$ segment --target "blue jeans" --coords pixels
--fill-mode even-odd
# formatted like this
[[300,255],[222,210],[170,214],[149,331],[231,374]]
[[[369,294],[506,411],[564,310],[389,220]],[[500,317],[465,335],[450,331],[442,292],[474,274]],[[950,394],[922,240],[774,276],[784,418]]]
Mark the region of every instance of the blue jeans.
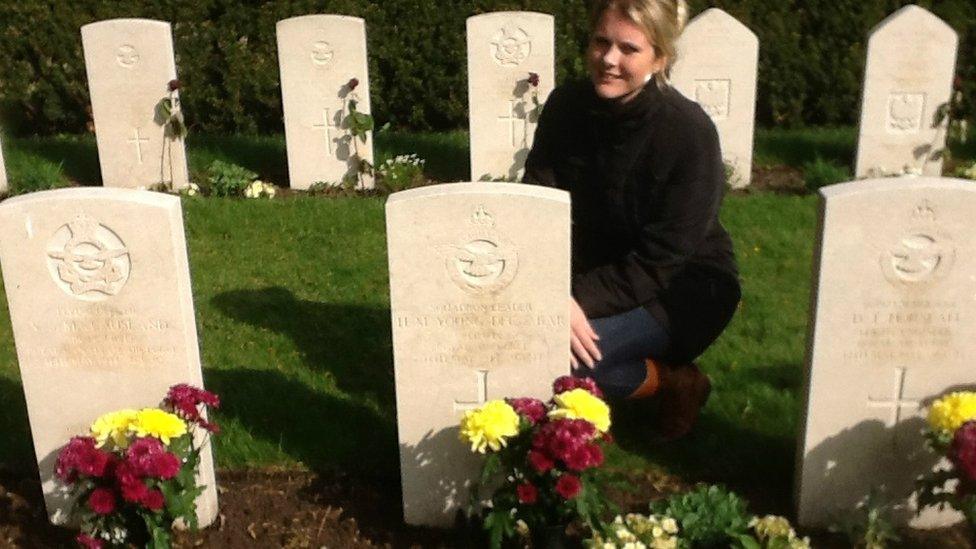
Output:
[[582,364],[574,373],[576,376],[593,378],[607,397],[616,399],[628,397],[644,382],[647,372],[644,359],[663,356],[667,352],[670,345],[670,337],[659,321],[644,308],[640,307],[627,312],[608,317],[590,319],[590,324],[600,338],[596,343],[603,358],[594,364],[593,370]]

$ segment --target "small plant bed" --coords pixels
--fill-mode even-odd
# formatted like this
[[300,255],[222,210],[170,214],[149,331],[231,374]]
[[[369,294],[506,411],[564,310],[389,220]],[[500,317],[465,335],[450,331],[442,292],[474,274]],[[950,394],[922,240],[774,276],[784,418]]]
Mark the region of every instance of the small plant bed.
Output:
[[[481,533],[473,529],[442,530],[407,526],[401,522],[398,479],[361,479],[339,474],[315,474],[307,471],[267,470],[223,470],[218,472],[220,508],[220,517],[212,526],[195,533],[181,532],[175,536],[174,548],[209,547],[328,547],[333,548],[390,547],[397,548],[478,547]],[[47,522],[37,480],[0,473],[0,546],[40,548],[71,546],[74,530],[52,526]],[[627,483],[634,489],[610,493],[624,513],[647,513],[647,500],[663,498],[689,489],[681,480],[663,473],[642,471],[626,475]],[[899,532],[902,541],[888,545],[894,548],[971,548],[966,527],[958,527],[929,531],[904,530]],[[851,548],[851,543],[844,535],[821,532],[801,532],[811,537],[811,546],[820,549]]]

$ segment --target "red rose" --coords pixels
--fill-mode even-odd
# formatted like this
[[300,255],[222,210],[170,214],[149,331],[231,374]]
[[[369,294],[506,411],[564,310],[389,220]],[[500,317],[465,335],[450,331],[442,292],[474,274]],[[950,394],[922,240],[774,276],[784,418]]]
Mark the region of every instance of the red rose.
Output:
[[545,473],[554,467],[554,461],[543,453],[535,450],[530,450],[528,453],[528,460],[533,469],[540,473]]
[[604,455],[602,449],[599,445],[595,444],[589,444],[587,448],[589,455],[589,461],[590,467],[598,467],[603,464],[604,460]]
[[578,477],[568,474],[563,474],[558,478],[555,488],[557,493],[566,499],[572,499],[578,495],[582,487],[582,485]]
[[128,502],[140,502],[146,495],[148,488],[138,473],[133,464],[129,461],[125,461],[119,463],[115,471],[116,480],[124,500]]
[[536,487],[530,483],[523,483],[518,485],[516,489],[519,502],[524,504],[531,505],[536,503],[538,498],[538,491]]
[[104,515],[111,514],[116,508],[116,497],[112,490],[105,488],[96,488],[89,497],[88,502],[88,507],[97,514]]
[[358,79],[356,78],[351,78],[348,82],[346,86],[348,87],[349,91],[353,91],[359,84],[360,83]]
[[949,454],[950,459],[965,481],[971,482],[976,482],[976,421],[968,421],[961,426],[955,433],[950,449]]
[[534,398],[512,398],[505,401],[521,416],[528,420],[533,425],[542,420],[546,415],[546,410],[543,402]]
[[176,91],[180,89],[182,85],[180,81],[181,80],[175,79],[168,81],[168,90],[171,92]]
[[534,87],[538,87],[540,80],[538,73],[530,72],[527,81],[530,85]]
[[153,511],[156,511],[162,509],[165,503],[164,497],[161,491],[153,489],[155,490],[149,490],[141,499],[141,503],[147,508]]
[[105,473],[112,460],[112,455],[97,448],[95,441],[92,437],[73,437],[59,453],[55,470],[58,477],[63,481],[70,484],[76,481],[79,474],[94,477],[102,477]]
[[574,389],[581,388],[589,392],[599,398],[603,398],[603,393],[592,378],[584,377],[576,377],[567,375],[559,377],[554,381],[553,388],[553,393],[557,395]]
[[170,388],[164,401],[164,405],[168,406],[179,416],[188,421],[194,422],[209,431],[216,433],[218,429],[217,425],[201,418],[200,404],[211,408],[219,408],[220,404],[219,397],[214,393],[186,384],[178,384]]
[[167,452],[155,456],[151,472],[152,476],[166,480],[175,477],[179,472],[181,464],[179,458],[174,454]]
[[166,452],[165,446],[159,440],[152,437],[138,438],[131,444],[126,453],[127,461],[132,465],[133,471],[140,477],[153,476],[153,466],[156,456]]
[[88,549],[103,549],[104,545],[103,541],[95,538],[87,534],[82,533],[75,537],[75,541],[80,545]]

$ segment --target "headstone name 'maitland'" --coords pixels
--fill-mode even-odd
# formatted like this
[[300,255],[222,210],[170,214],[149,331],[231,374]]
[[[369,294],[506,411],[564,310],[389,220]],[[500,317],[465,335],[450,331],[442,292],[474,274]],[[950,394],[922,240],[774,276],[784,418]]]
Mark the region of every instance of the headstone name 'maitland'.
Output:
[[479,458],[459,438],[458,424],[464,412],[493,399],[522,396],[549,398],[552,380],[569,372],[569,341],[568,308],[570,292],[569,194],[553,189],[510,183],[456,183],[400,192],[391,196],[386,206],[396,387],[404,516],[407,523],[440,526],[452,525],[456,511],[468,502],[468,489],[478,475]]
[[755,33],[721,9],[713,8],[705,11],[692,20],[682,34],[678,44],[678,56],[671,75],[672,83],[682,94],[698,103],[712,119],[719,133],[723,158],[735,169],[731,183],[738,188],[749,184],[751,176],[759,43]]
[[162,183],[178,189],[188,185],[188,174],[183,140],[168,133],[163,113],[156,108],[160,100],[169,97],[169,82],[177,78],[170,24],[165,22],[140,19],[115,19],[84,25],[81,31],[103,185],[109,187],[148,188]]
[[950,99],[959,37],[955,31],[935,15],[916,5],[907,5],[888,17],[872,30],[869,40],[862,101],[860,129],[855,172],[857,177],[869,177],[911,171],[936,176],[941,175],[946,137],[947,119],[939,120],[939,114]]
[[808,359],[805,427],[801,432],[798,455],[799,521],[804,525],[825,526],[836,522],[865,499],[874,488],[882,488],[897,505],[895,520],[918,527],[934,527],[958,521],[956,513],[927,511],[915,519],[911,495],[916,477],[932,468],[938,459],[924,448],[922,435],[928,404],[945,393],[973,383],[972,357],[976,355],[976,262],[976,185],[957,179],[903,177],[899,179],[875,179],[833,186],[822,190],[821,239],[817,258]]
[[[53,475],[57,452],[73,436],[86,434],[92,421],[102,414],[124,408],[156,407],[172,384],[189,383],[202,387],[201,371],[180,202],[177,197],[145,191],[121,189],[70,189],[35,193],[5,201],[0,207],[0,258],[22,380],[47,509],[53,522],[65,521],[68,502]],[[217,516],[217,500],[210,447],[202,452],[200,481],[208,487],[198,500],[198,516],[204,526]]]
[[[551,15],[531,12],[494,12],[470,17],[467,21],[467,39],[471,177],[474,181],[489,179],[520,180],[527,155],[531,148],[540,108],[555,85],[554,42],[554,20]],[[538,80],[530,79],[530,73],[536,73]]]
[[[287,146],[290,187],[296,189],[307,189],[314,183],[340,184],[347,175],[354,177],[358,158],[373,163],[372,134],[364,142],[353,137],[344,121],[349,111],[351,101],[355,101],[357,112],[370,113],[370,101],[365,22],[362,18],[334,15],[309,15],[285,19],[277,23],[277,39]],[[353,89],[347,84],[354,78],[359,83]],[[365,184],[372,187],[372,180],[366,180]]]

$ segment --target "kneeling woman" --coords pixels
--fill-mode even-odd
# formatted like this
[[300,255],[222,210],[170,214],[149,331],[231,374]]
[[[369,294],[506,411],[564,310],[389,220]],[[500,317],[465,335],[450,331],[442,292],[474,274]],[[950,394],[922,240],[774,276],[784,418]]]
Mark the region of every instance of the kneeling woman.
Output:
[[684,21],[683,6],[674,0],[596,0],[586,58],[590,80],[557,87],[546,101],[526,164],[525,182],[564,189],[572,193],[573,269],[571,316],[572,361],[579,374],[592,377],[611,398],[655,397],[660,401],[660,434],[671,439],[689,432],[710,391],[710,380],[691,362],[715,340],[731,319],[741,295],[731,241],[717,218],[726,182],[716,129],[703,109],[667,85],[667,75],[675,56],[675,43]]

